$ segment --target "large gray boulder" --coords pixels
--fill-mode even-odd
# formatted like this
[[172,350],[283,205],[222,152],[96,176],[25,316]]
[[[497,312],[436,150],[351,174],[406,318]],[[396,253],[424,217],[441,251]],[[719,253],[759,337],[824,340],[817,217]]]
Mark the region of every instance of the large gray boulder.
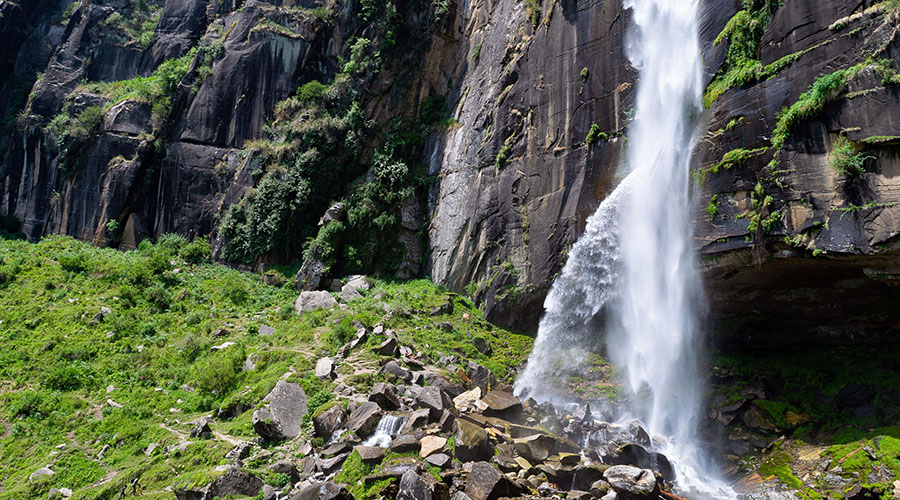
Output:
[[431,500],[432,497],[430,489],[424,479],[420,476],[412,468],[402,474],[396,500]]
[[313,422],[315,435],[327,439],[344,424],[348,417],[347,413],[341,404],[337,404],[320,413],[313,418]]
[[455,445],[454,456],[462,462],[479,461],[484,461],[489,460],[493,455],[493,451],[489,443],[487,432],[481,427],[468,421],[460,419],[455,419],[453,426]]
[[611,487],[617,494],[621,500],[646,500],[658,497],[659,490],[656,478],[652,470],[639,468],[626,465],[616,465],[611,467],[604,472],[604,477]]
[[224,498],[230,495],[256,496],[263,487],[264,483],[261,479],[236,467],[232,467],[227,470],[225,474],[219,477],[210,483],[207,492],[207,498]]
[[362,404],[352,412],[346,425],[347,430],[361,436],[371,434],[376,428],[382,416],[382,411],[378,404],[370,401]]
[[302,291],[294,303],[294,307],[298,315],[319,309],[334,307],[338,303],[328,291]]
[[256,432],[264,439],[272,441],[294,438],[300,435],[302,418],[307,412],[307,397],[302,388],[297,384],[279,380],[274,388],[264,399],[266,406],[254,412],[251,422]]
[[465,489],[465,494],[469,496],[472,500],[494,500],[503,497],[515,497],[521,494],[522,490],[517,484],[510,480],[495,467],[485,461],[481,461],[473,464]]

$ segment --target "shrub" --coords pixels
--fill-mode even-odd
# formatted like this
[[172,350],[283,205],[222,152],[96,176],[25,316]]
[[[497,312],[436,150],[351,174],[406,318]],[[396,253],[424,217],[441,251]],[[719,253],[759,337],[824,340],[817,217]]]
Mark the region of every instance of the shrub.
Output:
[[609,137],[606,133],[601,131],[599,124],[593,123],[590,128],[585,140],[585,145],[590,146],[599,140],[607,141]]
[[194,363],[190,377],[194,387],[202,393],[208,395],[215,395],[222,396],[237,383],[244,357],[244,348],[239,346],[232,346],[224,350],[214,353]]
[[212,251],[211,250],[211,246],[208,240],[204,238],[197,238],[188,244],[182,249],[181,254],[182,258],[189,263],[196,264],[210,260]]
[[324,94],[328,87],[315,79],[304,84],[298,89],[297,94],[298,97],[303,104],[307,106],[317,104],[321,101]]
[[830,164],[837,172],[846,177],[859,177],[865,173],[865,162],[869,159],[873,159],[875,157],[858,152],[858,146],[842,135],[835,142],[831,154]]

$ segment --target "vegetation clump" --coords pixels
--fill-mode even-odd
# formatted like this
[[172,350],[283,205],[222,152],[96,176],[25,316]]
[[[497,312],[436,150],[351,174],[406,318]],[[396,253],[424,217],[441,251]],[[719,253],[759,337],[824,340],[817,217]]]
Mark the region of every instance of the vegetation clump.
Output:
[[849,178],[860,177],[865,173],[865,162],[875,157],[859,152],[859,147],[844,136],[840,136],[834,143],[829,162],[830,166],[841,175]]

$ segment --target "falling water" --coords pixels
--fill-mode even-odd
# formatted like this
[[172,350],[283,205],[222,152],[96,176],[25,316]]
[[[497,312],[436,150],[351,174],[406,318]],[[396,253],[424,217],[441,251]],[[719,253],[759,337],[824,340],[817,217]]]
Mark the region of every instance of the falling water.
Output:
[[691,244],[689,177],[690,155],[697,138],[694,118],[700,109],[701,79],[695,0],[625,0],[625,7],[631,9],[634,23],[629,34],[628,57],[639,73],[635,120],[628,132],[627,176],[589,219],[584,235],[574,245],[565,267],[547,297],[538,337],[527,367],[515,386],[518,393],[542,399],[558,398],[559,378],[576,373],[579,365],[604,348],[614,365],[619,366],[634,397],[626,416],[639,419],[651,433],[667,438],[654,446],[668,455],[675,465],[680,486],[702,496],[730,497],[734,494],[708,477],[699,463],[695,439],[701,394],[697,366],[699,311],[702,295]]
[[366,446],[376,446],[384,448],[388,447],[393,439],[399,431],[405,421],[405,418],[391,415],[384,415],[379,422],[374,433],[362,444]]

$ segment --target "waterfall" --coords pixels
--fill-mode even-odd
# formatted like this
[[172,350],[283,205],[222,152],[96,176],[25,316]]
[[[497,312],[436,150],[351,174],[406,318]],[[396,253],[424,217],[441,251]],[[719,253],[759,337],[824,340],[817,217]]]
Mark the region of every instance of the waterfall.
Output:
[[391,442],[405,422],[405,418],[386,414],[381,419],[378,424],[374,433],[367,439],[363,443],[364,446],[376,446],[384,448],[388,447]]
[[624,0],[634,17],[627,44],[628,58],[639,73],[635,119],[628,132],[626,177],[589,219],[584,235],[573,246],[566,264],[547,297],[536,343],[526,368],[516,384],[516,393],[542,399],[561,399],[559,380],[578,373],[584,361],[604,350],[622,375],[633,395],[628,409],[619,409],[620,418],[638,418],[651,434],[665,437],[654,445],[674,462],[680,487],[700,496],[727,498],[734,495],[705,474],[695,442],[702,393],[698,370],[701,288],[691,241],[689,175],[691,153],[696,141],[696,123],[702,92],[696,0]]

